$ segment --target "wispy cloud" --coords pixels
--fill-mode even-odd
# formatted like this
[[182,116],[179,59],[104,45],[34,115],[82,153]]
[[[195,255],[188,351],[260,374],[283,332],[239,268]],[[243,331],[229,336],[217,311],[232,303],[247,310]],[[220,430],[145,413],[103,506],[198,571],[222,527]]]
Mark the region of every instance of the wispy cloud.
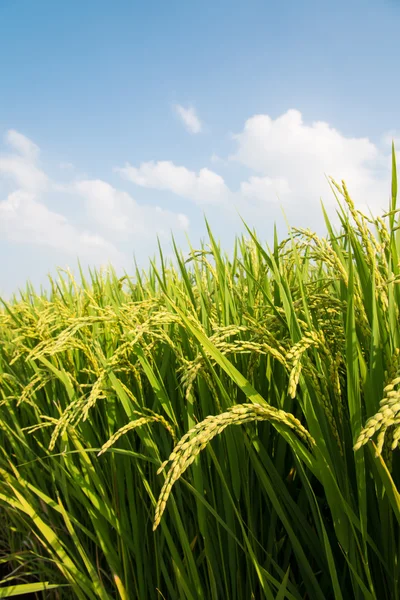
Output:
[[179,104],[174,107],[176,112],[182,121],[187,131],[193,134],[197,134],[201,132],[203,128],[202,122],[200,120],[194,107],[190,106],[186,108]]
[[213,153],[210,158],[210,161],[214,164],[223,166],[227,166],[229,163],[228,161],[222,158],[218,155],[215,153]]
[[61,170],[70,171],[74,170],[74,164],[70,162],[60,162],[59,165],[59,167]]

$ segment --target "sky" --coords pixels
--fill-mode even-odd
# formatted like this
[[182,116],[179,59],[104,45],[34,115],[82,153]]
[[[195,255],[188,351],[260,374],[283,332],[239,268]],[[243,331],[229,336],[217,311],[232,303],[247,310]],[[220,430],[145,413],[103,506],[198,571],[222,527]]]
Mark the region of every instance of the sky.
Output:
[[243,229],[242,218],[267,243],[272,240],[274,223],[283,239],[288,224],[324,233],[321,199],[334,220],[337,204],[326,177],[344,180],[357,207],[378,214],[387,208],[390,191],[390,156],[392,139],[400,147],[398,51],[400,0],[280,0],[201,0],[140,1],[70,0],[61,3],[50,0],[0,0],[0,296],[7,298],[30,281],[39,289],[58,267],[76,269],[78,257],[83,267],[101,267],[111,263],[119,272],[133,273],[135,260],[144,269],[157,250],[157,237],[166,256],[172,256],[171,236],[184,251],[189,240],[196,249],[206,237],[205,218],[227,252]]

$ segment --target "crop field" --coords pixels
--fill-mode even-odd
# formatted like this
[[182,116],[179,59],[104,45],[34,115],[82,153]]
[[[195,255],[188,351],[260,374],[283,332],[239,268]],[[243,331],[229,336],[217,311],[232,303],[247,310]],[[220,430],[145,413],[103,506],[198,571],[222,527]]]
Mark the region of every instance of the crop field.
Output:
[[333,228],[326,215],[326,237],[318,237],[311,231],[291,228],[285,241],[276,237],[270,248],[251,230],[236,240],[234,252],[228,257],[210,231],[207,243],[184,256],[176,246],[174,262],[166,261],[161,253],[146,271],[119,277],[110,269],[76,277],[61,271],[50,283],[50,292],[36,293],[31,286],[0,307],[0,567],[2,574],[0,599],[25,594],[48,599],[283,600],[400,600],[400,476],[398,443],[400,438],[400,236],[398,225],[396,163],[393,149],[392,189],[386,216],[374,218],[357,212],[345,184],[332,183],[341,226]]

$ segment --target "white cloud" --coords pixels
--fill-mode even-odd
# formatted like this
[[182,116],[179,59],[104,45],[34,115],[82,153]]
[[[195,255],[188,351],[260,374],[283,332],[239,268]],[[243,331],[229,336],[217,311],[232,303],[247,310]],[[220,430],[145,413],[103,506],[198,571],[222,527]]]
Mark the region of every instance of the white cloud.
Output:
[[40,150],[38,146],[28,138],[22,134],[14,130],[8,130],[5,137],[6,141],[8,145],[15,149],[18,153],[22,155],[26,158],[34,162],[39,158]]
[[106,182],[99,180],[83,180],[75,183],[71,188],[72,191],[78,193],[85,198],[87,210],[91,217],[106,228],[121,232],[128,230],[128,218],[122,208],[125,199],[129,201],[129,195],[124,192],[119,192]]
[[42,203],[38,201],[33,193],[19,190],[10,194],[6,200],[0,202],[0,232],[4,238],[14,242],[48,246],[53,249],[60,250],[71,256],[80,256],[88,260],[95,261],[109,259],[120,263],[121,255],[114,246],[98,235],[85,231],[81,232],[69,223],[66,217],[49,209]]
[[192,107],[185,108],[181,105],[175,105],[175,110],[178,115],[181,119],[185,126],[188,132],[195,134],[202,132],[202,124],[197,114],[195,109]]
[[157,162],[152,161],[143,163],[137,168],[128,164],[124,167],[114,169],[126,179],[140,186],[147,188],[170,191],[180,196],[194,201],[200,204],[221,203],[225,201],[229,191],[225,183],[223,178],[213,171],[203,168],[197,173],[182,166],[178,166],[170,161],[161,161]]
[[[62,183],[52,180],[38,167],[39,149],[32,141],[16,131],[6,133],[5,140],[12,150],[0,156],[0,173],[8,177],[14,189],[0,203],[0,237],[11,242],[44,246],[95,264],[111,261],[117,266],[123,264],[127,259],[107,237],[111,237],[117,243],[131,240],[133,233],[135,241],[141,240],[142,247],[154,242],[157,234],[161,237],[169,237],[171,230],[184,230],[188,228],[189,221],[186,215],[175,213],[156,206],[138,204],[128,193],[116,189],[106,182],[101,180],[80,179],[69,183]],[[84,199],[84,207],[92,229],[93,224],[100,232],[77,227],[64,215],[51,209],[47,204],[56,198],[59,206],[61,199],[60,194],[71,194]],[[83,216],[77,212],[76,217],[81,220]],[[64,165],[69,171],[70,165]],[[43,198],[46,193],[46,204]]]
[[30,191],[43,191],[46,187],[48,183],[48,179],[44,172],[36,165],[39,157],[39,148],[31,140],[14,130],[9,130],[4,138],[6,142],[17,153],[9,153],[4,155],[0,155],[0,173],[7,177],[16,184],[19,188]]
[[25,190],[40,191],[44,190],[47,186],[48,180],[47,176],[39,169],[35,165],[31,164],[24,159],[17,156],[4,157],[0,156],[0,173],[6,176],[16,183],[20,188]]
[[290,188],[286,179],[282,178],[272,179],[269,177],[263,177],[251,176],[248,181],[242,182],[240,186],[240,193],[246,197],[253,197],[262,201],[268,198],[271,199],[274,195],[277,202],[280,201],[280,197],[290,193]]
[[260,199],[263,195],[266,201],[274,201],[276,197],[275,186],[272,182],[278,183],[278,194],[284,195],[283,201],[290,203],[312,203],[316,206],[322,196],[325,201],[334,201],[325,176],[331,176],[339,182],[344,178],[355,201],[377,207],[387,206],[388,180],[387,159],[368,138],[351,138],[345,136],[325,122],[315,122],[310,125],[304,124],[301,113],[296,110],[290,110],[274,120],[267,114],[255,115],[246,121],[243,131],[233,137],[237,144],[237,151],[230,159],[239,162],[263,177],[250,177],[249,181],[241,183],[241,192],[247,196],[252,195]]
[[160,235],[169,235],[170,229],[187,229],[189,224],[188,218],[182,214],[174,213],[156,206],[138,204],[127,192],[119,190],[102,180],[86,180],[77,182],[70,187],[71,191],[80,194],[85,200],[87,210],[90,216],[105,229],[116,232],[120,235],[134,234],[138,236],[146,237]]

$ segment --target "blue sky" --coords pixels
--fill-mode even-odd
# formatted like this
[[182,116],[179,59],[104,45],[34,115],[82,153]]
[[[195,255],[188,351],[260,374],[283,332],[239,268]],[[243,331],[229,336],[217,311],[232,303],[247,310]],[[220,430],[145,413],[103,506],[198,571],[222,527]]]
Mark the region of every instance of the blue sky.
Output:
[[157,234],[168,254],[171,230],[183,246],[187,234],[195,247],[204,233],[204,213],[227,249],[241,226],[238,212],[268,241],[275,221],[284,233],[283,208],[291,224],[321,230],[320,197],[334,211],[331,194],[323,173],[345,179],[360,209],[367,205],[377,211],[388,204],[390,139],[399,137],[398,33],[400,22],[400,0],[353,0],[330,2],[309,0],[277,2],[218,0],[154,2],[88,0],[63,2],[20,0],[0,0],[0,249],[3,258],[0,273],[0,294],[7,296],[30,279],[38,286],[57,265],[75,267],[77,253],[85,265],[101,265],[110,261],[120,269],[132,269],[133,254],[143,267],[155,250]]

